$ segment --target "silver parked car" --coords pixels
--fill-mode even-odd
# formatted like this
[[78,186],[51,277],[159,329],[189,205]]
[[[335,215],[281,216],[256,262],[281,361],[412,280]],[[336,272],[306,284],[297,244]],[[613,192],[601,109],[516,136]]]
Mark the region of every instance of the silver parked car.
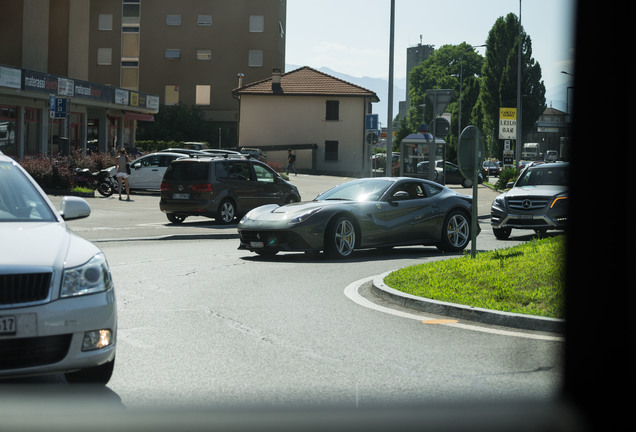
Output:
[[541,234],[549,230],[564,230],[567,226],[569,163],[551,163],[549,164],[533,164],[525,168],[509,191],[496,197],[491,207],[491,223],[494,235],[499,239],[505,239],[510,236],[512,229],[529,229]]
[[115,361],[117,321],[117,313],[113,282],[105,256],[95,245],[74,234],[66,227],[65,220],[88,217],[91,209],[85,199],[64,196],[59,213],[42,190],[18,163],[0,153],[0,318],[0,378],[58,373],[65,373],[68,382],[77,382],[106,384],[110,379]]
[[[177,152],[170,152],[162,151],[142,156],[130,162],[131,168],[131,173],[129,177],[129,185],[130,189],[149,189],[159,190],[164,173],[172,161],[180,158],[189,157],[188,154]],[[111,177],[116,175],[116,165],[109,168]]]

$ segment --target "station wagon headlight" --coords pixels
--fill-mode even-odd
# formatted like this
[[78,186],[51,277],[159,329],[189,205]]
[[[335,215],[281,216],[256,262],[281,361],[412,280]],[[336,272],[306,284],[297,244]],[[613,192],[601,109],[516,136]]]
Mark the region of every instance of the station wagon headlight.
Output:
[[113,285],[110,273],[106,259],[103,253],[99,253],[92,258],[86,263],[80,266],[64,270],[64,272],[60,297],[69,297],[95,293],[110,290]]

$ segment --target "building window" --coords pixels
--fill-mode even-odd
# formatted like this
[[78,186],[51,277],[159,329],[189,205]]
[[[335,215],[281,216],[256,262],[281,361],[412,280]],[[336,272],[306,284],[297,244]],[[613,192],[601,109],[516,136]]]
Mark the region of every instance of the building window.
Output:
[[249,50],[248,55],[248,66],[251,67],[262,67],[263,65],[263,50]]
[[122,58],[131,59],[139,59],[139,33],[122,33]]
[[264,32],[264,16],[260,15],[251,15],[249,18],[249,32],[256,32],[260,33]]
[[100,65],[111,65],[112,63],[112,48],[98,48],[97,53],[97,64]]
[[196,52],[196,60],[207,61],[211,60],[211,49],[197,49]]
[[181,24],[181,15],[179,14],[170,14],[166,15],[166,25],[169,26],[180,26]]
[[165,58],[171,60],[176,60],[180,59],[180,49],[166,49],[165,52]]
[[138,67],[123,67],[126,65],[122,64],[122,71],[121,69],[122,74],[121,79],[121,87],[130,90],[138,90],[138,79],[139,71]]
[[177,85],[166,85],[165,88],[164,101],[165,99],[165,105],[171,105],[178,104],[179,102],[179,86]]
[[138,25],[140,22],[140,7],[139,3],[124,2],[122,6],[122,25]]
[[325,119],[328,120],[339,120],[339,101],[327,100],[326,103],[326,114]]
[[325,161],[337,161],[338,159],[338,141],[325,141]]
[[101,31],[109,31],[113,29],[112,24],[113,26],[113,15],[111,14],[99,14],[98,21],[98,29]]
[[198,15],[197,20],[197,25],[200,26],[211,26],[212,24],[212,16],[210,15]]
[[211,86],[209,85],[196,85],[196,105],[210,105],[210,100]]

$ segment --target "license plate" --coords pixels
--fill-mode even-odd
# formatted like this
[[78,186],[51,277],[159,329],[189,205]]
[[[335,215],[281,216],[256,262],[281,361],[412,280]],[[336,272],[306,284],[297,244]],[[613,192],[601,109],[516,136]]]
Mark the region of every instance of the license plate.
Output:
[[263,242],[256,242],[253,241],[249,243],[252,248],[263,248],[264,246]]
[[0,335],[11,335],[16,334],[17,327],[16,324],[16,320],[15,316],[0,316]]
[[533,215],[529,215],[525,214],[524,216],[523,214],[518,216],[520,217],[518,218],[523,219],[533,219]]
[[190,198],[190,194],[176,193],[175,193],[172,195],[173,199],[188,199]]

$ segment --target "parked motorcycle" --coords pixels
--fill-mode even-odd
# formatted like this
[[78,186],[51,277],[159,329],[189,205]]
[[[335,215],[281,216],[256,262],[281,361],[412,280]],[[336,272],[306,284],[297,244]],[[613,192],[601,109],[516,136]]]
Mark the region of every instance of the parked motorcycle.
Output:
[[74,180],[77,185],[96,189],[102,196],[109,197],[114,193],[117,187],[117,184],[115,180],[110,174],[109,169],[104,169],[97,172],[92,172],[86,168],[75,168]]

